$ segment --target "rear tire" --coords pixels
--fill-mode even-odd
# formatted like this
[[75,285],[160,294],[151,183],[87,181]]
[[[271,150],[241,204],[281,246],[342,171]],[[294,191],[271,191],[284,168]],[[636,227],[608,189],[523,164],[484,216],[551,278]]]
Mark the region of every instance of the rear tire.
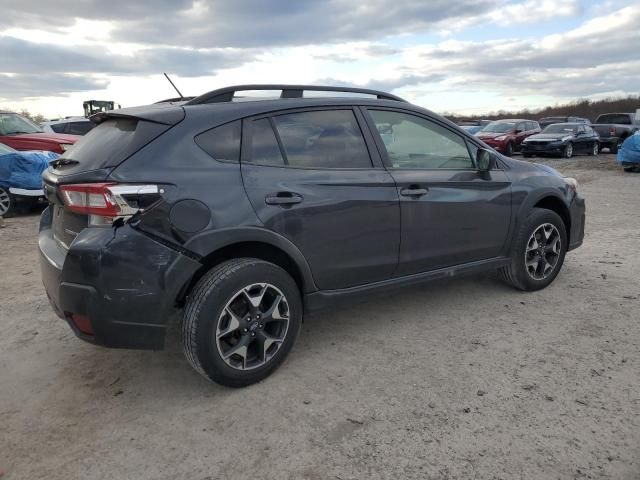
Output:
[[187,299],[182,326],[182,336],[185,356],[194,369],[210,380],[229,387],[244,387],[260,381],[277,369],[291,350],[300,330],[303,314],[303,309],[300,292],[296,283],[288,273],[278,266],[258,259],[242,258],[225,262],[215,267],[200,279]]
[[510,264],[498,270],[498,275],[502,280],[518,289],[525,291],[534,291],[542,289],[552,283],[559,273],[562,267],[568,244],[565,224],[558,214],[550,210],[538,208],[534,208],[516,233],[512,246],[512,256]]
[[14,196],[10,193],[8,188],[0,187],[0,217],[9,217],[13,215],[15,211],[15,200]]
[[609,149],[611,154],[617,154],[619,149],[622,144],[624,140],[625,139],[620,139],[615,143],[610,145]]

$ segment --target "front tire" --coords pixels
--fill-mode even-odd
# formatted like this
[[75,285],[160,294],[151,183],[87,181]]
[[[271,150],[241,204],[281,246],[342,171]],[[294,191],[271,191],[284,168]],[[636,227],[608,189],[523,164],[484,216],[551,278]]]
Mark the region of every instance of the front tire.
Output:
[[510,157],[513,155],[514,150],[514,146],[512,142],[509,142],[505,148],[505,156]]
[[231,387],[244,387],[260,381],[277,369],[291,350],[300,330],[303,314],[301,295],[297,285],[288,273],[276,265],[258,259],[243,258],[227,261],[215,267],[200,279],[187,299],[182,328],[182,336],[185,355],[192,366],[205,377],[219,384]]
[[567,159],[572,158],[574,151],[573,143],[572,142],[568,142],[565,146],[563,150],[562,156]]
[[599,142],[594,142],[591,149],[589,153],[590,156],[597,156],[599,153],[600,148],[599,147]]
[[516,233],[512,248],[512,256],[510,264],[498,270],[499,277],[507,283],[523,291],[534,291],[542,289],[552,283],[559,273],[562,267],[567,249],[568,242],[565,224],[558,214],[550,210],[538,208],[534,208]]

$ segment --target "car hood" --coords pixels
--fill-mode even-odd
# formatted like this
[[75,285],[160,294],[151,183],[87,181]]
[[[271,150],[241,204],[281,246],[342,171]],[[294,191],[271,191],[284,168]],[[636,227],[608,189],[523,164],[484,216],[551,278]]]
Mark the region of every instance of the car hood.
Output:
[[556,140],[561,140],[565,138],[573,138],[572,134],[566,132],[564,133],[544,133],[532,135],[528,137],[528,140],[545,140],[549,141]]
[[68,144],[72,144],[79,140],[81,136],[67,134],[49,133],[30,133],[28,134],[21,134],[11,135],[11,137],[18,137],[22,139],[41,141],[46,141],[58,143]]
[[474,134],[479,138],[495,138],[501,136],[508,135],[511,133],[507,132],[506,133],[490,132],[485,132],[481,131]]

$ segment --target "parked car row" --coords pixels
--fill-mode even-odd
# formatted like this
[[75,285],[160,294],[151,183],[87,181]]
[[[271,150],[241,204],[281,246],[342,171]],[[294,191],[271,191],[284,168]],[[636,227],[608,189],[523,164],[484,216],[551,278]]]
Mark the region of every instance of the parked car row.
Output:
[[574,116],[548,117],[536,121],[525,119],[504,119],[492,121],[460,122],[460,127],[475,135],[500,153],[510,156],[515,152],[522,152],[524,156],[543,155],[563,156],[569,158],[578,152],[596,156],[602,148],[606,148],[615,155],[624,141],[640,129],[640,119],[633,113],[611,113],[598,116],[593,126],[588,119]]

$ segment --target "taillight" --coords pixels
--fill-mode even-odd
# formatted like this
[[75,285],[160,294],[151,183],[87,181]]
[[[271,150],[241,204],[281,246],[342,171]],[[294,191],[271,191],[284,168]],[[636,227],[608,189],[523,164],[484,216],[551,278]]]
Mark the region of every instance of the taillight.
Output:
[[[156,200],[160,191],[157,185],[131,185],[111,183],[89,183],[87,184],[75,184],[63,185],[59,187],[60,193],[67,208],[74,213],[90,215],[90,225],[102,225],[109,224],[118,217],[129,217],[141,210],[141,206],[149,205]],[[144,200],[141,198],[147,196],[151,197]]]

